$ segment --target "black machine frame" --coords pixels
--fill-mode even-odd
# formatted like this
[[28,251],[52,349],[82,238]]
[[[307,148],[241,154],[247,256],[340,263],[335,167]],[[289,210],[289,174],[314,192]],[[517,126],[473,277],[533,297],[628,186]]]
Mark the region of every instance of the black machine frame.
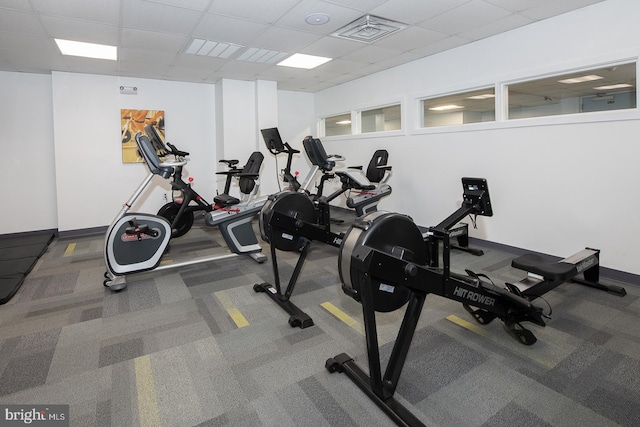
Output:
[[[344,373],[399,426],[425,426],[416,416],[393,397],[400,378],[427,294],[431,293],[461,302],[479,323],[485,324],[496,318],[503,320],[505,329],[521,343],[527,345],[535,343],[536,337],[519,323],[527,321],[544,327],[546,315],[541,308],[531,302],[543,293],[582,273],[587,285],[612,292],[622,296],[625,292],[617,287],[605,286],[597,283],[597,252],[591,249],[569,258],[558,268],[534,258],[522,261],[519,267],[534,269],[544,277],[536,283],[527,282],[530,287],[521,291],[515,284],[506,284],[506,288],[499,287],[470,271],[466,276],[450,272],[451,228],[468,214],[489,216],[493,214],[486,179],[463,178],[463,202],[462,207],[429,231],[428,248],[432,249],[442,245],[442,267],[435,262],[432,254],[426,255],[427,263],[412,262],[412,251],[402,247],[380,248],[366,245],[368,229],[384,235],[378,224],[395,221],[396,230],[398,223],[417,228],[410,218],[404,215],[391,213],[374,213],[358,219],[346,234],[341,249],[339,269],[344,292],[362,304],[368,362],[368,371],[363,369],[345,352],[328,359],[324,365],[329,372]],[[382,371],[375,312],[398,309],[408,302],[386,369]]]

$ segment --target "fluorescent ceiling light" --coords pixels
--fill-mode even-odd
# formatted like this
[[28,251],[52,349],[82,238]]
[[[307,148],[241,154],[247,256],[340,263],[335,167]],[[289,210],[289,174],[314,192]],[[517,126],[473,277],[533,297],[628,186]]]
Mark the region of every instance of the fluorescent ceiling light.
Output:
[[341,125],[351,124],[351,120],[343,120],[341,121],[334,122],[336,123],[334,124]]
[[323,64],[333,59],[329,58],[316,56],[301,54],[294,54],[288,58],[276,64],[280,66],[285,66],[297,68],[311,69]]
[[495,98],[495,95],[493,94],[480,94],[482,95],[478,95],[465,98],[467,99],[482,100],[484,99]]
[[584,76],[560,80],[557,82],[568,84],[572,84],[585,82],[603,79],[603,77],[596,75],[586,75]]
[[453,105],[446,105],[442,106],[434,107],[429,108],[429,110],[436,111],[444,111],[456,109],[464,108],[463,106]]
[[615,84],[613,85],[609,85],[605,86],[595,87],[592,89],[599,90],[610,90],[622,88],[633,87],[633,85],[629,84]]
[[89,43],[59,39],[54,39],[63,55],[77,56],[91,58],[113,60],[117,60],[117,47],[113,46]]

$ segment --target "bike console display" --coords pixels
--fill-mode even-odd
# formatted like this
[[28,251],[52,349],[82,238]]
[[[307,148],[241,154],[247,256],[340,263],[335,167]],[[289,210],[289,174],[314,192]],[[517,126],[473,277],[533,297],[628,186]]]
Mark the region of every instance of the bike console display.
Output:
[[261,133],[268,149],[271,153],[276,154],[286,151],[284,144],[277,128],[275,127],[273,128],[261,129]]

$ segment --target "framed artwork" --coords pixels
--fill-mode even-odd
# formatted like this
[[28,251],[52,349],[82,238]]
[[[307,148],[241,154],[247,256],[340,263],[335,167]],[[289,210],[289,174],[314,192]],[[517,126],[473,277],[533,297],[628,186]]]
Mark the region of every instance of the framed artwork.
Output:
[[163,110],[143,110],[121,109],[121,131],[122,163],[139,163],[144,161],[138,153],[135,136],[138,132],[145,133],[145,126],[153,126],[158,136],[164,141],[165,118]]

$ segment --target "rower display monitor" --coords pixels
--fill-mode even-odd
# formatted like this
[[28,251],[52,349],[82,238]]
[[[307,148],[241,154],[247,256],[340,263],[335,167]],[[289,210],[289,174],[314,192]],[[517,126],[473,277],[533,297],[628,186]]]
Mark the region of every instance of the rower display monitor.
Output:
[[485,216],[492,216],[493,214],[489,193],[487,181],[483,178],[470,178],[466,177],[462,179],[464,204],[467,205],[476,207],[476,211],[475,214]]
[[275,127],[261,130],[262,135],[265,142],[269,151],[275,154],[285,151],[285,147],[281,137],[277,128]]

